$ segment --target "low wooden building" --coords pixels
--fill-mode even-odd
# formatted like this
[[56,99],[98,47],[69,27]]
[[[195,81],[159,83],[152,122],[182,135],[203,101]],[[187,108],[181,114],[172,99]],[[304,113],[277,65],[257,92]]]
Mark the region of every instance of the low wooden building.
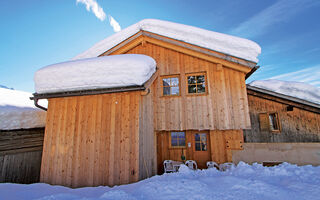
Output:
[[36,108],[30,98],[33,94],[6,88],[0,88],[0,168],[0,183],[6,182],[17,183],[23,183],[27,184],[32,183],[39,182],[40,178],[40,170],[42,154],[45,121],[46,117],[46,112]]
[[[167,36],[165,31],[161,34],[140,26],[136,33],[131,31],[136,27],[125,29],[122,35],[116,34],[98,44],[98,51],[94,48],[77,57],[78,59],[96,56],[109,56],[123,54],[143,54],[151,57],[157,62],[157,71],[148,82],[140,86],[124,88],[106,88],[97,90],[73,91],[50,93],[34,94],[35,100],[45,98],[49,99],[41,171],[41,182],[75,187],[105,185],[109,186],[134,182],[163,172],[163,161],[168,159],[175,160],[180,160],[184,157],[191,160],[195,160],[200,168],[204,168],[206,161],[214,161],[218,163],[232,162],[232,150],[241,150],[243,142],[243,130],[251,128],[245,78],[255,70],[256,62],[218,51],[180,38]],[[204,36],[216,33],[192,27],[184,27],[186,33],[191,29]],[[229,36],[234,41],[241,40],[243,44],[254,47],[260,51],[259,47],[253,42]],[[114,45],[109,45],[110,40],[119,42]],[[181,26],[174,24],[168,28]],[[125,39],[118,41],[125,34]]]
[[235,162],[244,161],[250,163],[256,162],[263,163],[275,163],[288,162],[302,165],[309,164],[320,165],[320,156],[319,152],[320,146],[320,105],[312,102],[253,86],[247,85],[247,89],[251,124],[251,129],[244,130],[244,151],[233,154],[233,158]]

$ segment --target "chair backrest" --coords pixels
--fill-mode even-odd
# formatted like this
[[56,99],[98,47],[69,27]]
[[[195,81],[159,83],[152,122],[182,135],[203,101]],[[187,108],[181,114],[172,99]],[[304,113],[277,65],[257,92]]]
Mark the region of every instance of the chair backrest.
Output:
[[197,169],[197,163],[193,160],[188,160],[184,163],[188,166],[188,168],[195,170]]
[[170,172],[174,171],[173,165],[173,161],[171,160],[165,160],[163,164],[164,164],[164,171],[166,172]]
[[209,168],[215,168],[219,169],[219,165],[215,162],[213,161],[208,161],[206,164],[208,169]]
[[224,163],[219,165],[219,169],[220,171],[224,171],[232,169],[234,166],[235,168],[235,164],[233,163]]

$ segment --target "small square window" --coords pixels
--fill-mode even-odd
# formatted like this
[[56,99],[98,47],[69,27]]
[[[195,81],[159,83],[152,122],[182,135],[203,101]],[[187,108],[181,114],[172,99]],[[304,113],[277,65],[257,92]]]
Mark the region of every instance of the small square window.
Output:
[[178,95],[180,94],[179,85],[179,77],[177,76],[172,76],[168,77],[163,77],[162,80],[162,88],[163,96]]
[[279,125],[277,113],[273,113],[269,114],[269,127],[271,131],[278,131],[280,130]]
[[185,132],[171,132],[171,147],[185,147]]
[[206,78],[205,73],[199,73],[197,74],[188,75],[187,78],[187,90],[188,94],[201,94],[206,93]]

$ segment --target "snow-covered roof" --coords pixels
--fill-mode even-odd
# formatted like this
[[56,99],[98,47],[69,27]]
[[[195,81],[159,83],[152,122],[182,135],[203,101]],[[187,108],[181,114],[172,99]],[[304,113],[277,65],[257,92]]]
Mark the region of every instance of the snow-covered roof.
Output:
[[293,97],[312,102],[318,104],[320,104],[320,89],[314,86],[310,85],[306,83],[298,82],[285,81],[277,80],[269,79],[271,80],[259,80],[251,82],[249,85],[252,86],[264,89],[278,93]]
[[258,56],[261,52],[260,46],[256,43],[247,39],[207,30],[191,26],[165,21],[153,19],[146,19],[137,23],[126,28],[119,32],[114,34],[99,42],[89,49],[73,58],[74,59],[78,59],[89,58],[98,56],[122,42],[131,36],[142,30],[150,32],[185,42],[212,50],[243,59],[257,63],[258,61]]
[[35,80],[35,89],[36,93],[51,93],[69,91],[87,90],[103,88],[110,88],[134,86],[141,86],[149,79],[156,70],[156,63],[154,59],[146,55],[130,54],[105,56],[71,61],[50,65],[39,70],[35,73],[34,82]]
[[46,118],[46,112],[35,107],[33,101],[28,98],[32,96],[31,93],[2,88],[0,88],[0,130],[26,129],[29,128],[44,127]]

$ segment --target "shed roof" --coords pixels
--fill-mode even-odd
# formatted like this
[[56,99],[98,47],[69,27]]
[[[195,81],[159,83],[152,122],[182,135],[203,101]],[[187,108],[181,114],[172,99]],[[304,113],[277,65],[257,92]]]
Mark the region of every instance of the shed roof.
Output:
[[63,93],[67,92],[69,95],[71,90],[72,91],[97,90],[115,88],[138,88],[135,86],[141,86],[150,79],[156,70],[156,63],[154,59],[146,55],[130,54],[119,55],[107,56],[85,59],[71,61],[50,65],[39,70],[35,74],[34,80],[36,93],[40,94],[49,93]]
[[246,39],[211,31],[195,27],[171,22],[153,19],[147,19],[139,22],[99,42],[89,49],[73,58],[74,59],[80,59],[85,58],[96,57],[100,55],[114,47],[137,33],[141,30],[146,31],[174,39],[222,53],[256,63],[258,62],[257,56],[261,53],[261,49],[259,45],[252,41]]

